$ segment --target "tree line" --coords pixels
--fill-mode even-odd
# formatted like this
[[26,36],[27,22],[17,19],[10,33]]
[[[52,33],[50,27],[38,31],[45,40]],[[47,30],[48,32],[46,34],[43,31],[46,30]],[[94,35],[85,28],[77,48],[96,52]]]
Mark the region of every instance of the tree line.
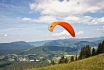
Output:
[[88,45],[85,46],[81,48],[81,50],[79,54],[79,58],[77,59],[82,59],[86,58],[97,55],[103,53],[104,53],[104,41],[103,41],[99,43],[97,48],[96,50],[93,46],[92,50],[91,47]]
[[[70,62],[79,60],[93,56],[103,53],[104,53],[104,41],[103,41],[99,43],[97,48],[93,48],[95,47],[91,48],[91,46],[87,45],[81,48],[79,55],[78,57],[77,55],[77,53],[75,57],[73,56],[71,56],[70,61]],[[64,63],[68,63],[69,60],[66,58],[62,58],[59,60],[59,64]],[[55,64],[54,60],[52,60],[51,63],[53,66]]]

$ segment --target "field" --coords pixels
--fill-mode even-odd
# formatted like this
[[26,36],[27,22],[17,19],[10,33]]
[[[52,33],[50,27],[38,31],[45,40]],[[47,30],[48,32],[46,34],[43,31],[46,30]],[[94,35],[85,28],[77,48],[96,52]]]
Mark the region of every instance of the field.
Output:
[[100,54],[100,55],[95,56],[81,60],[72,62],[65,64],[58,64],[45,67],[41,68],[40,68],[26,69],[29,70],[104,70],[104,54]]
[[43,67],[48,65],[50,65],[46,63],[42,63],[32,62],[0,62],[0,70],[25,70],[34,68],[38,68]]

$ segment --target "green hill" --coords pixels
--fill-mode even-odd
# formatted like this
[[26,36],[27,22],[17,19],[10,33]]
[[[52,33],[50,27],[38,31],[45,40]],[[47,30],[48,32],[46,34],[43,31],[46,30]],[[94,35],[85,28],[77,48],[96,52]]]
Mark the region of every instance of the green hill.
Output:
[[36,69],[38,68],[32,69],[30,70],[104,70],[104,54],[100,54],[100,55],[95,56],[81,60],[72,62],[65,64],[58,64],[54,65],[41,68]]
[[36,54],[36,58],[41,60],[42,62],[45,58],[45,61],[47,59],[51,59],[56,56],[60,56],[60,53],[64,53],[62,52],[67,53],[71,53],[71,52],[75,53],[78,49],[74,48],[76,47],[70,48],[72,47],[67,47],[61,46],[63,47],[59,46],[39,46],[41,47],[36,47],[27,51],[24,51],[19,54],[21,55],[32,54]]
[[35,46],[33,46],[26,42],[22,41],[18,41],[18,42],[4,43],[0,43],[0,55],[10,54],[19,53],[25,50],[33,48]]

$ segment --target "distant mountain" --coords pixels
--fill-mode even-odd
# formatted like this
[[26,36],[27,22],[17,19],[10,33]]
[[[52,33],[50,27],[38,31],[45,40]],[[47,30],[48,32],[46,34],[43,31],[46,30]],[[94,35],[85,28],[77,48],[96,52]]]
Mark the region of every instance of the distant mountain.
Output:
[[19,41],[19,42],[5,43],[0,43],[0,55],[6,54],[17,53],[18,53],[27,49],[30,49],[34,47],[35,46],[31,46],[30,44],[23,41]]
[[58,55],[61,53],[70,53],[68,54],[74,53],[78,53],[81,47],[83,47],[87,45],[90,45],[92,47],[97,47],[99,43],[103,41],[104,39],[104,37],[101,37],[97,38],[84,38],[80,39],[76,38],[72,39],[73,38],[69,39],[64,39],[56,40],[48,41],[45,43],[44,44],[44,45],[37,47],[31,49],[27,51],[25,51],[19,54],[36,54],[38,58],[39,57],[50,58],[53,56]]
[[29,44],[35,46],[35,47],[44,46],[42,45],[47,46],[66,46],[66,47],[70,45],[71,44],[72,44],[82,41],[94,42],[95,43],[96,41],[97,44],[103,40],[104,40],[104,37],[96,37],[92,38],[74,38],[66,39],[52,40],[39,41],[33,42],[28,42]]
[[89,46],[94,47],[98,46],[98,44],[104,40],[104,37],[98,37],[94,38],[84,38],[80,39],[76,38],[65,39],[53,40],[42,41],[32,42],[27,42],[29,43],[21,41],[19,42],[5,43],[0,43],[0,55],[6,54],[17,53],[22,55],[23,54],[36,54],[37,57],[49,57],[49,58],[55,55],[59,54],[63,52],[68,53],[75,53],[79,51],[81,47],[82,47],[86,45],[91,45]]
[[[79,41],[79,42],[73,44],[73,45],[69,45],[77,48],[80,49],[82,47],[86,46],[86,45],[90,45],[91,47],[97,47],[99,43],[100,43],[101,41],[97,43],[96,42],[89,42],[89,41]],[[74,46],[73,46],[74,45]]]
[[44,46],[58,46],[71,47],[80,47],[78,46],[83,47],[85,45],[95,46],[99,45],[97,44],[104,40],[104,37],[96,37],[94,38],[84,38],[80,39],[76,38],[72,39],[73,38],[69,39],[63,39],[57,40],[53,40],[44,44]]
[[68,39],[64,40],[54,40],[46,43],[42,46],[36,47],[31,49],[27,51],[22,52],[21,54],[35,54],[40,56],[41,55],[42,57],[42,54],[49,56],[47,55],[53,55],[54,54],[55,55],[63,52],[70,53],[75,53],[79,51],[81,47],[84,47],[86,45],[91,45],[89,46],[94,47],[98,45],[101,41],[98,42],[98,40],[93,42],[91,41],[85,41],[78,39]]
[[28,42],[29,44],[34,46],[37,47],[44,45],[46,43],[52,41],[50,40],[46,40],[44,41],[40,41],[32,42]]

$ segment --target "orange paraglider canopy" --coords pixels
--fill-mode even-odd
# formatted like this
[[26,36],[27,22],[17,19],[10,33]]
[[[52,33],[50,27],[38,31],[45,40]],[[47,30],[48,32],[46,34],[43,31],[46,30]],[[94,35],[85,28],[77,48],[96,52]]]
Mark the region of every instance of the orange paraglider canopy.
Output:
[[49,30],[52,32],[56,25],[59,25],[66,29],[71,35],[73,37],[75,37],[75,32],[73,28],[69,23],[61,21],[57,21],[59,22],[53,22],[51,25],[50,23]]

